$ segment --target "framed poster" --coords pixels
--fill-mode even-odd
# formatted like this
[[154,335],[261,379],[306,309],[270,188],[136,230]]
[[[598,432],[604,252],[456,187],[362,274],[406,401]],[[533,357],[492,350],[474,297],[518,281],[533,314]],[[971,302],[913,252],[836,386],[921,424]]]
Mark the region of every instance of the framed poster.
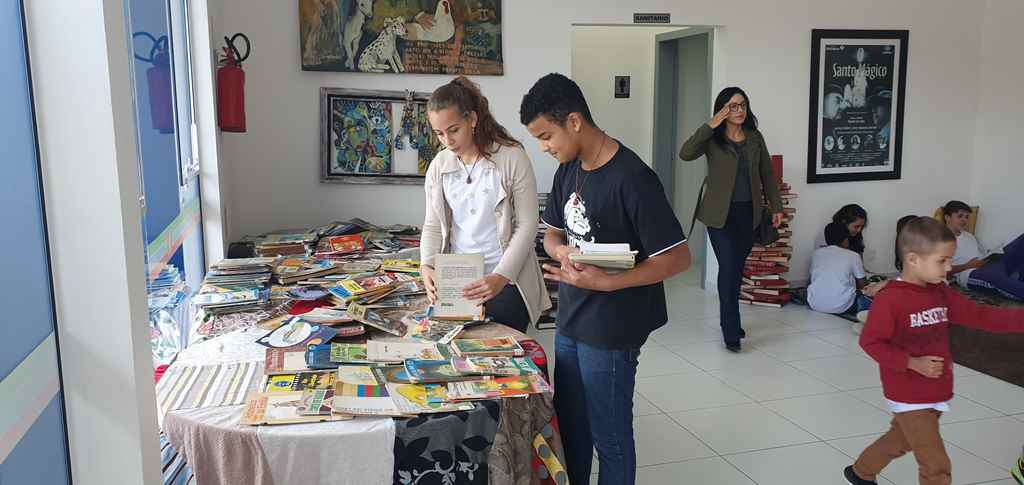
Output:
[[907,57],[909,30],[828,30],[814,29],[812,33],[812,42],[807,183],[818,183],[900,179],[901,164]]
[[422,184],[429,164],[440,150],[440,144],[429,125],[426,109],[429,93],[414,92],[320,88],[320,170],[322,182],[377,184]]
[[299,10],[301,65],[303,70],[344,72],[491,75],[503,75],[501,0],[299,0]]

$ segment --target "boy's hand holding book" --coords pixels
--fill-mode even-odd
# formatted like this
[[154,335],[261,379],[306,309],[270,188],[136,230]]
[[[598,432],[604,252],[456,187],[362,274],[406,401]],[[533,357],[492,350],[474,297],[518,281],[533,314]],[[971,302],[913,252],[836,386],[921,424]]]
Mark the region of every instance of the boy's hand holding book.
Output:
[[558,254],[561,268],[547,264],[543,265],[545,279],[571,285],[583,289],[606,292],[615,290],[612,277],[606,272],[595,266],[570,262],[570,255],[579,251],[568,246],[562,246],[568,250],[559,249]]
[[936,356],[922,356],[918,357],[910,357],[908,364],[908,368],[928,378],[938,378],[942,376],[944,368],[944,358]]

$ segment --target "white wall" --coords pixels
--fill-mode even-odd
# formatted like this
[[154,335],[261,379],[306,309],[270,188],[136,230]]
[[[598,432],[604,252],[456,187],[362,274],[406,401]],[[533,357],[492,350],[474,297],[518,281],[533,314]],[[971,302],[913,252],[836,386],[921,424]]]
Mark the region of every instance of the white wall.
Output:
[[[814,236],[837,208],[848,202],[859,202],[870,212],[872,223],[867,232],[867,267],[879,271],[891,269],[892,234],[896,219],[907,213],[928,214],[941,200],[970,197],[971,189],[956,175],[975,154],[973,138],[980,80],[978,75],[983,3],[959,0],[865,0],[854,5],[842,0],[795,0],[781,3],[747,0],[733,2],[649,0],[641,10],[671,12],[676,23],[726,26],[715,50],[723,56],[716,65],[715,91],[727,85],[742,85],[750,95],[771,152],[785,155],[787,179],[800,194],[795,229],[794,279],[805,273]],[[445,81],[446,77],[316,73],[300,71],[296,2],[221,0],[221,19],[214,19],[214,37],[241,31],[253,39],[254,53],[246,64],[249,134],[223,134],[222,156],[231,191],[227,218],[232,238],[280,227],[311,225],[333,219],[361,216],[375,221],[417,223],[422,219],[422,189],[410,187],[328,185],[318,182],[318,88],[324,86],[363,88],[431,90]],[[810,38],[811,28],[873,28],[910,29],[908,85],[904,143],[903,180],[805,186]],[[571,70],[570,36],[573,23],[631,23],[631,13],[639,8],[628,2],[511,0],[504,3],[505,77],[477,77],[502,123],[527,143],[542,191],[549,188],[555,162],[541,153],[517,121],[521,95],[544,73]]]
[[[661,33],[684,29],[640,26],[591,26],[573,26],[571,37],[571,72],[567,73],[579,84],[586,97],[593,116],[604,130],[635,151],[648,165],[652,165],[654,70],[655,37]],[[622,75],[631,76],[631,98],[614,98],[614,77]]]
[[1024,97],[1019,84],[1024,77],[1024,65],[1021,61],[1019,28],[1024,22],[1024,2],[1009,0],[987,0],[987,9],[982,29],[979,101],[973,161],[973,180],[969,203],[980,205],[978,236],[989,247],[993,247],[1024,231],[1024,192],[1021,185],[1024,180],[1024,152],[1020,144],[1024,129]]

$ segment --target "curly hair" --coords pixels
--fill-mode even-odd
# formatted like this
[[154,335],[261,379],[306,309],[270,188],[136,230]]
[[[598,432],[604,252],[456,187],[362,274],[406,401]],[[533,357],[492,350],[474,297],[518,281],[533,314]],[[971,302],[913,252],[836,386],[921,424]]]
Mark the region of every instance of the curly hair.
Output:
[[523,125],[528,125],[541,116],[563,127],[570,113],[579,113],[591,126],[596,126],[591,112],[581,89],[573,80],[561,74],[551,73],[538,80],[523,98],[520,109],[520,120]]
[[484,155],[493,155],[496,151],[494,144],[510,147],[515,146],[522,146],[520,142],[511,136],[505,128],[499,124],[490,111],[488,99],[483,96],[478,86],[465,76],[459,76],[433,92],[427,105],[428,112],[436,112],[450,108],[456,109],[463,117],[467,117],[471,113],[477,113],[477,124],[474,130],[473,137],[474,144],[479,152]]

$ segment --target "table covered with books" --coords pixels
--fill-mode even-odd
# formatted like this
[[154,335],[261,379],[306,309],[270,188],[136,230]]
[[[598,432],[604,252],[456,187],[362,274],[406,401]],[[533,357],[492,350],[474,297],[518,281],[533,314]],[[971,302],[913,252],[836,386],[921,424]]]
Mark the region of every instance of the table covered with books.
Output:
[[543,349],[527,335],[495,322],[434,319],[410,248],[390,247],[375,253],[366,249],[375,235],[361,231],[343,236],[352,249],[328,258],[322,241],[305,241],[309,254],[287,257],[257,252],[259,257],[227,260],[214,264],[193,303],[201,308],[197,333],[208,337],[181,352],[156,387],[163,433],[188,461],[199,484],[429,484],[512,484],[561,483],[561,450]]

